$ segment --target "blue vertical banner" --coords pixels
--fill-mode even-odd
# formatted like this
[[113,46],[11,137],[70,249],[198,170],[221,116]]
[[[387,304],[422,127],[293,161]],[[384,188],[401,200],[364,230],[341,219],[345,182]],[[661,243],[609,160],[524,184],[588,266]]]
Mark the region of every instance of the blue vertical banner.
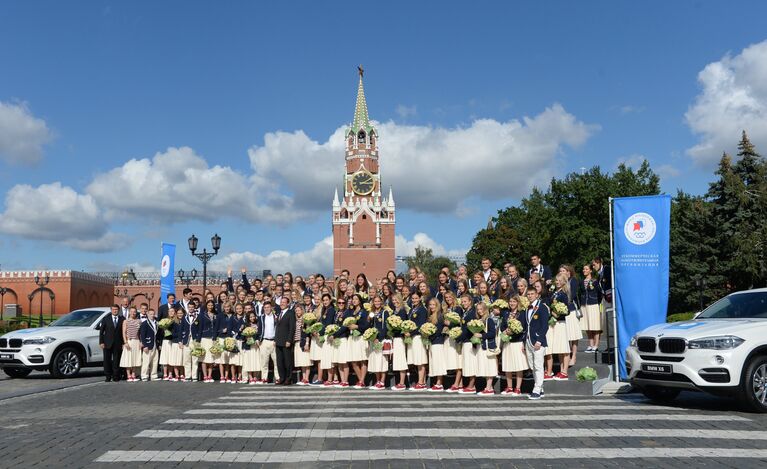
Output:
[[618,362],[621,380],[627,378],[625,359],[625,353],[633,335],[651,325],[666,322],[669,288],[669,265],[671,197],[667,195],[618,198],[613,199],[614,268],[615,270],[614,287],[619,355]]
[[162,253],[160,271],[160,304],[165,304],[167,301],[167,294],[175,294],[174,263],[175,263],[175,244],[162,243]]

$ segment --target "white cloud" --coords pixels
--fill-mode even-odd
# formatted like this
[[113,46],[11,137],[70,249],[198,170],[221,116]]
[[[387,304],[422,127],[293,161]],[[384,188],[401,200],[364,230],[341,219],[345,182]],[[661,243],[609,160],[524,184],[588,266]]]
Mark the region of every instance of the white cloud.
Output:
[[631,155],[620,157],[616,160],[615,166],[616,170],[621,163],[630,168],[638,169],[641,165],[647,159],[644,155],[640,154],[631,154]]
[[625,115],[635,113],[640,113],[644,111],[644,106],[643,106],[624,105],[619,108],[620,114]]
[[99,252],[111,251],[127,245],[128,241],[124,235],[116,234],[108,231],[108,227],[101,211],[91,196],[79,194],[74,190],[57,182],[34,187],[27,185],[16,185],[6,194],[5,210],[0,217],[0,231],[25,238],[60,242],[79,250]]
[[158,153],[151,159],[132,159],[123,165],[104,174],[97,175],[86,190],[107,212],[108,218],[113,219],[126,216],[149,217],[157,221],[167,223],[191,219],[212,221],[225,217],[235,218],[255,222],[290,222],[302,216],[303,212],[292,210],[292,198],[277,192],[269,181],[254,175],[250,179],[227,166],[211,166],[190,147],[168,148],[164,153]]
[[[545,184],[554,172],[557,159],[564,146],[576,147],[583,144],[599,126],[583,124],[557,104],[534,117],[501,122],[491,119],[475,120],[469,127],[445,128],[396,124],[392,122],[379,124],[381,173],[384,186],[392,185],[398,206],[418,211],[437,212],[457,212],[461,202],[471,196],[492,200],[525,196],[534,183]],[[344,146],[343,138],[344,128],[338,128],[324,144],[313,140],[302,131],[267,133],[263,146],[252,147],[249,152],[252,167],[258,177],[277,183],[283,192],[293,194],[295,206],[308,210],[327,210],[333,194],[333,187],[341,184]]]
[[465,256],[467,249],[458,249],[448,250],[442,245],[438,243],[425,233],[420,232],[415,234],[412,240],[408,240],[402,235],[396,235],[395,240],[395,251],[397,256],[413,256],[417,247],[427,248],[431,249],[433,254],[437,256]]
[[681,174],[681,171],[677,168],[669,164],[663,164],[655,168],[655,172],[663,179],[675,178]]
[[398,104],[395,111],[401,119],[405,119],[409,117],[415,116],[417,112],[417,109],[415,105],[407,106],[403,104]]
[[685,114],[686,121],[693,132],[699,136],[700,142],[688,149],[687,153],[696,163],[709,166],[714,164],[725,150],[734,153],[743,129],[747,132],[752,142],[764,149],[767,145],[767,40],[745,48],[736,56],[727,55],[720,60],[709,64],[698,74],[698,81],[703,89]]
[[12,163],[30,164],[38,162],[42,159],[43,151],[42,147],[52,140],[52,135],[44,120],[33,116],[25,104],[13,104],[0,102],[0,158]]
[[230,265],[235,271],[244,266],[251,270],[271,270],[275,273],[290,271],[295,274],[304,275],[312,273],[332,274],[333,266],[333,241],[331,235],[314,244],[310,250],[293,253],[282,250],[275,250],[265,255],[254,253],[250,251],[230,253],[211,261],[211,269],[225,271]]

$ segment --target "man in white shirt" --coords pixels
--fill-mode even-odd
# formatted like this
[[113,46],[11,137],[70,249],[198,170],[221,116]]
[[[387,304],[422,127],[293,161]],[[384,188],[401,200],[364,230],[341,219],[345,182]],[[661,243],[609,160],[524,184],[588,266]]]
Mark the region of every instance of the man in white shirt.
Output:
[[487,258],[483,258],[481,261],[482,272],[485,282],[489,282],[490,280],[491,269],[492,265],[491,261]]
[[280,381],[280,377],[276,366],[277,362],[276,350],[274,338],[275,338],[277,319],[273,311],[272,302],[265,302],[263,305],[263,315],[260,320],[262,328],[260,328],[261,336],[259,343],[259,350],[261,362],[261,383],[265,384],[268,382],[269,360],[271,359],[274,370],[274,382]]
[[122,298],[122,302],[120,308],[120,315],[125,319],[129,319],[130,299],[128,296]]
[[141,303],[139,311],[139,318],[142,323],[147,320],[148,303]]

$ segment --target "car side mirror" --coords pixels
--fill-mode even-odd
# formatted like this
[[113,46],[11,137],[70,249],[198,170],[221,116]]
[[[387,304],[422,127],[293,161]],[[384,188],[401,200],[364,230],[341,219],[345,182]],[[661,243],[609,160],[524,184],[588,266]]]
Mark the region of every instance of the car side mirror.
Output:
[[100,330],[101,322],[97,323],[94,327],[95,330]]

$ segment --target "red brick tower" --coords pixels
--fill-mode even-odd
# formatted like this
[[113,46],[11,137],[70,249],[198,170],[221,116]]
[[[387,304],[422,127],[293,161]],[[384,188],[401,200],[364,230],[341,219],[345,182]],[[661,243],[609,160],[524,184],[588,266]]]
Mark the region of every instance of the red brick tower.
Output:
[[343,178],[343,197],[340,201],[337,187],[332,206],[332,220],[334,255],[334,275],[338,276],[342,269],[348,269],[353,277],[360,273],[364,273],[370,281],[385,276],[387,271],[395,268],[395,206],[391,186],[387,197],[382,197],[382,188],[379,168],[378,133],[369,120],[363,85],[363,71],[360,66],[358,89],[354,120],[351,126],[346,133],[345,170]]

